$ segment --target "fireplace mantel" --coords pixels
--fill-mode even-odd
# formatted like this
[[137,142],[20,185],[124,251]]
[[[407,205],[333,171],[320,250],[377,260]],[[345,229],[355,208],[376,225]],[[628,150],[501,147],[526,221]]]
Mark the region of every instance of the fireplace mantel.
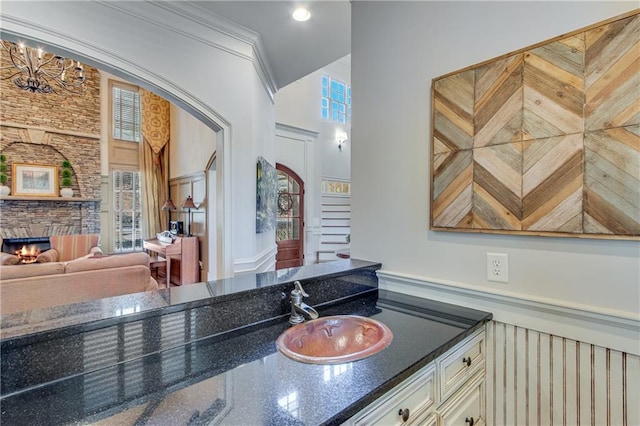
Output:
[[99,198],[94,198],[72,197],[45,197],[23,196],[10,196],[0,196],[0,201],[8,200],[23,201],[54,201],[58,202],[62,201],[67,202],[94,202],[103,201]]

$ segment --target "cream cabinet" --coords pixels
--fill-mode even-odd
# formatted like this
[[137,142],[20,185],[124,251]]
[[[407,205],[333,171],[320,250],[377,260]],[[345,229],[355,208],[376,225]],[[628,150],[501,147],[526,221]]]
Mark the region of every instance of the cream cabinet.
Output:
[[435,365],[429,364],[396,387],[377,400],[345,424],[356,426],[373,425],[395,425],[428,424],[436,425],[435,418],[430,423],[426,422],[433,411],[436,395]]
[[483,327],[413,375],[347,421],[344,425],[355,426],[383,425],[460,426],[483,426],[485,417],[485,332]]

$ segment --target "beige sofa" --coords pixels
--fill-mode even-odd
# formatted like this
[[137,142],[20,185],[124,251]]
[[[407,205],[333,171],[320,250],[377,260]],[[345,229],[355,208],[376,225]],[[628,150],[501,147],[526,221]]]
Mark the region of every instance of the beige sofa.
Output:
[[158,289],[158,284],[150,274],[149,263],[151,258],[145,253],[130,253],[128,254],[81,258],[66,262],[52,262],[23,265],[10,265],[0,267],[0,314],[5,314],[63,305],[109,297]]

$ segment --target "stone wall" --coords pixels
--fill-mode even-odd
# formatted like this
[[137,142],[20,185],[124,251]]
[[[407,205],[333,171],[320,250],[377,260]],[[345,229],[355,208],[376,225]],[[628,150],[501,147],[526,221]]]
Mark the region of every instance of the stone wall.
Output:
[[11,167],[13,163],[55,165],[59,168],[64,160],[70,161],[74,173],[73,182],[74,197],[82,200],[67,201],[60,199],[43,200],[39,199],[29,200],[8,198],[0,201],[0,226],[2,237],[48,235],[64,233],[100,233],[100,204],[101,194],[100,155],[100,76],[98,70],[84,65],[86,77],[84,94],[73,94],[62,91],[58,94],[31,93],[20,89],[10,80],[0,80],[0,152],[6,156],[9,170],[7,186],[12,187]]
[[[62,90],[59,94],[53,93],[45,94],[28,92],[17,87],[12,80],[0,80],[0,91],[3,95],[0,99],[0,122],[5,123],[17,123],[33,127],[53,128],[61,130],[79,132],[88,134],[99,135],[101,126],[100,119],[100,76],[97,69],[84,65],[86,78],[84,94],[71,94]],[[3,70],[0,75],[4,78],[7,73],[11,74],[11,70]],[[1,64],[5,66],[5,60]]]

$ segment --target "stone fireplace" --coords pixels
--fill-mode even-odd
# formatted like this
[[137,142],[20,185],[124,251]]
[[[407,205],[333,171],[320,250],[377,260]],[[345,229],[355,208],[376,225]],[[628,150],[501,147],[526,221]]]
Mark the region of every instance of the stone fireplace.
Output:
[[0,80],[0,90],[3,95],[0,101],[0,152],[6,156],[8,169],[8,187],[12,186],[11,168],[13,163],[52,165],[58,166],[58,181],[60,181],[60,169],[63,161],[68,160],[72,165],[74,198],[16,196],[12,194],[0,198],[0,238],[36,238],[54,235],[87,233],[100,234],[101,175],[100,128],[100,75],[96,69],[86,66],[85,71],[87,78],[85,92],[80,95],[65,93],[55,94],[28,93],[17,88],[11,80]]

